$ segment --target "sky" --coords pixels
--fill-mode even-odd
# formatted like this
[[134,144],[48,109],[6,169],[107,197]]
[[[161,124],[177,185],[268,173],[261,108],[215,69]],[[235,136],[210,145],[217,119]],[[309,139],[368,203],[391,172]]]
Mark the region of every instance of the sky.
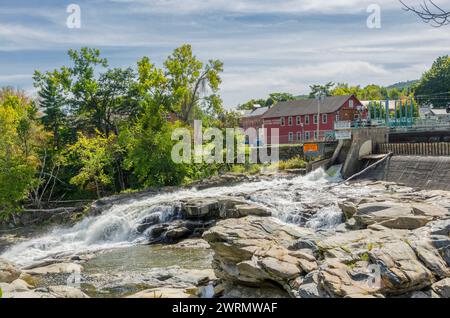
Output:
[[[138,59],[147,56],[159,66],[176,47],[186,43],[191,44],[197,57],[202,60],[219,59],[225,63],[220,93],[227,108],[232,108],[253,98],[263,98],[273,92],[287,92],[297,95],[309,93],[309,85],[333,81],[365,86],[369,84],[388,85],[401,81],[417,79],[428,69],[436,58],[450,52],[450,27],[435,28],[422,22],[414,15],[404,11],[398,0],[161,0],[0,0],[0,86],[14,86],[34,93],[32,75],[35,70],[47,71],[69,64],[67,50],[86,46],[99,48],[112,67],[134,67]],[[81,28],[67,28],[67,8],[71,3],[80,7]],[[374,12],[366,10],[374,4],[380,7],[381,28],[367,27],[367,19]],[[450,0],[435,0],[445,8],[450,9]],[[404,0],[409,4],[417,4],[420,0]]]

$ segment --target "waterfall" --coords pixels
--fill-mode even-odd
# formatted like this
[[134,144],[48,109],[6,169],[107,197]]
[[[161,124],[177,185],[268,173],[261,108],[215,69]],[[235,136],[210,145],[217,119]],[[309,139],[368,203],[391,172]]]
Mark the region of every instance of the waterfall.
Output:
[[267,181],[261,181],[241,184],[229,187],[219,187],[202,190],[182,190],[171,193],[165,193],[116,205],[98,216],[86,218],[70,228],[59,227],[42,236],[19,243],[4,252],[1,256],[22,266],[26,266],[50,258],[71,255],[139,244],[147,241],[146,235],[139,230],[139,225],[149,220],[155,224],[163,222],[168,222],[179,217],[179,212],[182,200],[197,198],[224,196],[237,196],[250,202],[262,205],[269,209],[274,217],[286,222],[314,228],[331,228],[342,222],[342,215],[337,206],[337,201],[343,197],[356,196],[369,193],[370,189],[363,187],[356,187],[341,185],[334,187],[330,190],[329,184],[342,180],[339,175],[331,176],[321,168],[310,174],[289,179],[280,178]]

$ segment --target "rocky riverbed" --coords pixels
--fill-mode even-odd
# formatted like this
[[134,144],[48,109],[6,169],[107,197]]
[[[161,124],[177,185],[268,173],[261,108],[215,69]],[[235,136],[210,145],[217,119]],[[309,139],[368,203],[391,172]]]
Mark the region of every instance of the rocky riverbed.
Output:
[[89,217],[72,227],[55,229],[43,235],[14,244],[0,256],[0,286],[4,297],[138,297],[151,298],[174,297],[450,297],[450,193],[443,191],[423,191],[390,183],[365,181],[343,184],[336,178],[319,171],[309,176],[255,180],[220,187],[218,181],[202,189],[179,190],[107,199],[94,203]]

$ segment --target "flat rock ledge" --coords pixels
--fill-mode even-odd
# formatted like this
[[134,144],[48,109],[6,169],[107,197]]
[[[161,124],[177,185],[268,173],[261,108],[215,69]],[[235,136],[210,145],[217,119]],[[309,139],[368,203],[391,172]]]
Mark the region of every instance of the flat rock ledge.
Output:
[[450,288],[450,219],[431,218],[425,225],[412,230],[388,228],[376,222],[363,229],[332,233],[314,232],[313,230],[284,224],[272,218],[263,218],[255,216],[249,216],[238,219],[229,219],[219,222],[212,228],[204,233],[203,237],[215,252],[213,266],[216,275],[224,286],[234,285],[280,293],[285,293],[286,297],[310,298],[323,297],[351,297],[355,298],[394,297],[448,297]]

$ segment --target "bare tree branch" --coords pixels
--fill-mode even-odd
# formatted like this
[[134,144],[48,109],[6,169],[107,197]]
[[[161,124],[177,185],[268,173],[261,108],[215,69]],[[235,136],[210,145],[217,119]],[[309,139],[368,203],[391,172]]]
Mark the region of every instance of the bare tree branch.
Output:
[[428,23],[434,27],[441,27],[450,24],[450,11],[446,11],[440,7],[432,0],[425,0],[421,3],[419,8],[413,5],[405,4],[405,0],[399,0],[402,5],[404,10],[408,12],[411,12],[415,14],[426,23]]

